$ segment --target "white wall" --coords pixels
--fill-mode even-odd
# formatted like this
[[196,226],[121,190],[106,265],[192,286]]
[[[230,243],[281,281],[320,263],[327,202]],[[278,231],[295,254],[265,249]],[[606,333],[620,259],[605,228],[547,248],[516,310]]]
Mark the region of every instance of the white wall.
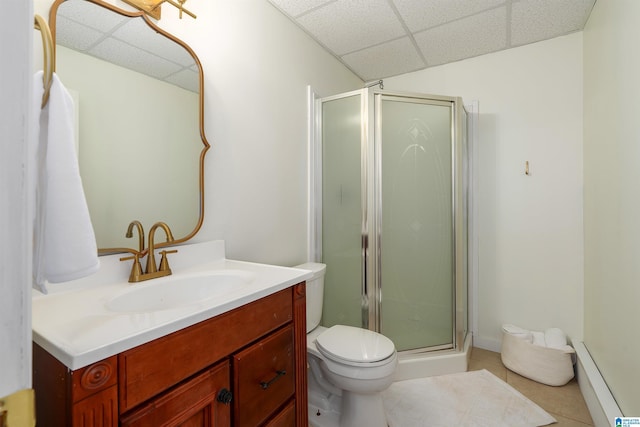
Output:
[[[386,89],[464,97],[465,101],[478,100],[480,108],[479,131],[479,269],[478,322],[474,345],[494,350],[500,350],[501,324],[508,323],[535,330],[556,327],[562,328],[572,339],[582,340],[583,331],[582,147],[582,33],[574,34],[384,80]],[[530,161],[531,176],[525,176],[525,161]]]
[[33,208],[32,199],[27,197],[28,175],[31,166],[27,161],[27,148],[32,134],[29,126],[30,120],[31,95],[33,80],[32,75],[31,46],[33,22],[33,12],[31,3],[18,0],[3,2],[0,17],[0,56],[3,60],[0,72],[0,267],[0,398],[19,390],[31,387],[31,292],[31,260],[30,243],[32,236],[29,218]]
[[640,2],[633,0],[597,1],[584,32],[584,88],[585,104],[584,113],[585,259],[585,344],[623,413],[628,416],[637,416],[640,412],[640,405],[638,355],[640,351],[640,336],[638,332],[638,302],[640,298],[640,242],[638,238],[640,234],[638,183],[640,179],[640,129],[638,125],[638,113],[640,109],[640,57],[638,53]]
[[[187,2],[186,6],[199,16],[196,20],[187,17],[177,20],[177,11],[165,4],[159,26],[173,33],[192,47],[201,60],[205,76],[205,131],[211,147],[207,155],[205,167],[205,219],[196,241],[222,238],[226,240],[228,257],[232,258],[286,265],[292,265],[306,260],[306,205],[307,84],[323,96],[355,89],[362,86],[362,81],[331,56],[265,0],[209,0]],[[35,0],[36,12],[46,15],[52,0]]]
[[211,2],[211,10],[202,17],[210,20],[211,34],[193,41],[194,48],[202,58],[206,76],[207,134],[212,147],[207,164],[207,214],[203,230],[198,237],[221,237],[226,240],[229,257],[286,265],[294,265],[306,259],[306,199],[307,85],[311,85],[317,93],[324,96],[360,87],[362,82],[274,8],[265,0],[250,0],[234,1],[219,0]]

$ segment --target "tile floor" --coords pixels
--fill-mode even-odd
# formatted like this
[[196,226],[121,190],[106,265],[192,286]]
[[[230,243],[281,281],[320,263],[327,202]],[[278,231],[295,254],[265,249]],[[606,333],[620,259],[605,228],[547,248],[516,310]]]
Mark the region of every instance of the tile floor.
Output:
[[501,362],[500,355],[501,354],[473,347],[468,370],[475,370],[486,369],[507,383],[548,412],[559,422],[549,426],[553,427],[581,427],[594,425],[575,378],[564,386],[558,387],[547,386],[528,379],[508,370]]

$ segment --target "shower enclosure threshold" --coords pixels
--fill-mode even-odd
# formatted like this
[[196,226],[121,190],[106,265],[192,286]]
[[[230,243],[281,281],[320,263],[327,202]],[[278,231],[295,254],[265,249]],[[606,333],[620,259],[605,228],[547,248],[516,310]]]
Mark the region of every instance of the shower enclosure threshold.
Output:
[[472,340],[472,334],[468,333],[461,351],[449,350],[444,350],[414,354],[399,355],[398,366],[394,377],[394,381],[400,381],[419,378],[442,375],[467,371],[469,359],[471,354]]

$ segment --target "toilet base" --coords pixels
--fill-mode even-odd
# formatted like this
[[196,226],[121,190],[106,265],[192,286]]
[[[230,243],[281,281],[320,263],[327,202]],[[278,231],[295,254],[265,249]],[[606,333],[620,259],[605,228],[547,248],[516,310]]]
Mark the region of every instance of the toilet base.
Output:
[[[333,399],[337,398],[337,402],[333,402],[329,405],[325,402],[315,402],[309,401],[308,408],[309,425],[312,427],[386,427],[388,426],[382,400],[381,393],[366,395],[356,394],[343,391],[343,397],[332,396]],[[335,403],[338,403],[337,408]]]
[[342,397],[342,401],[339,427],[360,427],[364,426],[371,427],[386,427],[388,426],[383,404],[381,393],[363,394],[350,392],[343,389]]
[[309,427],[340,427],[340,412],[333,409],[328,409],[320,408],[309,401],[308,407],[308,411]]

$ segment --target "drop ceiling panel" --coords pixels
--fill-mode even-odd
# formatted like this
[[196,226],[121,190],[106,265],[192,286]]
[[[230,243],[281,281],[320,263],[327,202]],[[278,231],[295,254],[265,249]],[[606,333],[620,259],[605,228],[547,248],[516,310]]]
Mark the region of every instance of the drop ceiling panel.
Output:
[[89,2],[75,2],[73,8],[59,8],[57,17],[64,16],[78,23],[81,23],[102,32],[109,32],[123,22],[123,16],[113,13],[100,13],[100,19],[87,19],[87,16],[90,16],[96,13],[95,5]]
[[147,52],[162,58],[165,58],[182,66],[187,67],[191,66],[194,62],[193,58],[189,54],[182,46],[153,31],[149,31],[149,28],[143,20],[139,19],[130,19],[123,25],[118,28],[113,34],[114,37],[124,41]]
[[338,0],[301,16],[297,22],[325,46],[337,55],[341,55],[407,35],[404,29],[387,0]]
[[499,6],[504,7],[505,0],[393,0],[402,18],[411,32],[416,32],[469,16],[482,11]]
[[349,67],[365,81],[378,79],[380,76],[395,75],[410,71],[417,70],[425,67],[425,63],[418,53],[414,45],[408,37],[404,37],[386,43],[345,55],[341,58]]
[[180,70],[180,66],[170,61],[160,58],[141,49],[134,47],[115,38],[108,38],[91,49],[90,54],[97,57],[111,62],[117,65],[160,79],[162,79]]
[[188,69],[184,69],[180,71],[165,78],[165,81],[181,87],[187,90],[198,93],[199,89],[199,73],[190,68]]
[[78,23],[63,16],[59,16],[57,19],[57,24],[56,43],[60,44],[75,50],[81,51],[85,51],[104,37],[104,33],[90,27]]
[[593,0],[524,0],[513,3],[511,14],[511,40],[513,45],[521,45],[538,41],[580,30],[584,27],[594,3]]
[[278,7],[286,14],[296,17],[315,8],[330,2],[334,0],[281,0],[277,2]]
[[582,30],[596,0],[267,0],[314,38],[325,48],[364,80],[373,80],[409,72],[421,68],[442,64],[542,40]]
[[142,18],[132,19],[96,6],[87,1],[66,2],[58,11],[56,27],[56,43],[150,76],[182,87],[195,92],[199,92],[199,70],[193,57],[181,45],[149,28]]
[[500,50],[507,47],[506,22],[506,9],[498,8],[452,22],[446,25],[436,27],[416,34],[415,39],[422,52],[429,66],[439,65]]

